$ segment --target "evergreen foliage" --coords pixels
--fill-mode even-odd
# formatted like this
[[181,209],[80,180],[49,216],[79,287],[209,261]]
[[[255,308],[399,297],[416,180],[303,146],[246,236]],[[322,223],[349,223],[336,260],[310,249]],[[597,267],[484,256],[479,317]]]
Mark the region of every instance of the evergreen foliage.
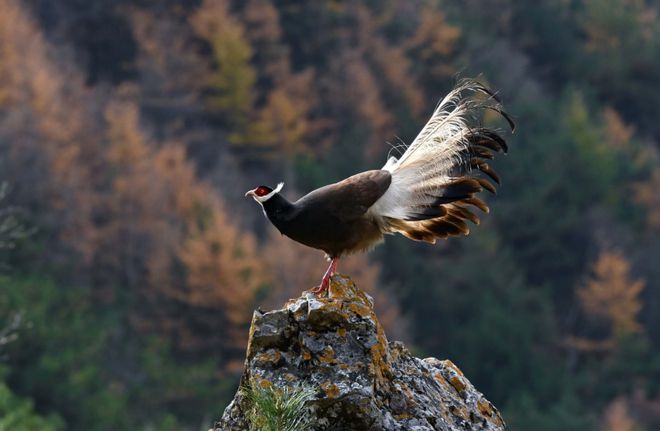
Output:
[[248,420],[250,424],[250,431],[305,431],[311,429],[312,423],[307,402],[315,395],[315,389],[306,387],[292,388],[285,386],[281,388],[270,386],[265,388],[255,383],[243,389],[247,392],[247,398],[252,403],[248,415]]
[[61,419],[53,415],[46,417],[40,416],[34,412],[32,402],[28,399],[23,399],[13,394],[9,388],[4,382],[0,382],[0,430],[7,431],[31,431],[35,430],[50,431],[58,431],[63,429]]

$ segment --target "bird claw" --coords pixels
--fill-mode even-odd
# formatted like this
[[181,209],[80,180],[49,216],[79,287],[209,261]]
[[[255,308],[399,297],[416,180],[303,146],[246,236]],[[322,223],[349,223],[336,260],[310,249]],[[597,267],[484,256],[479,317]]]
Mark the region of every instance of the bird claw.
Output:
[[337,258],[333,258],[330,265],[323,277],[320,286],[315,287],[311,289],[311,293],[312,292],[318,296],[319,296],[330,288],[330,281],[331,277],[335,274],[337,263]]
[[318,296],[320,296],[327,288],[324,289],[322,285],[318,286],[317,286],[311,289],[310,290],[310,291]]
[[328,279],[324,278],[321,283],[322,284],[311,289],[311,292],[319,296],[323,293],[329,289],[329,277]]

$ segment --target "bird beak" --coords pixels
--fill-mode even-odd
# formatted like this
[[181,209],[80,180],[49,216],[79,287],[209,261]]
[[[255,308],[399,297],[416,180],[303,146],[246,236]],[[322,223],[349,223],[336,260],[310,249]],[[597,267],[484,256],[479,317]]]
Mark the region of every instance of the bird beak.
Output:
[[256,196],[254,188],[253,190],[251,190],[247,192],[246,191],[245,197],[251,196],[252,197]]

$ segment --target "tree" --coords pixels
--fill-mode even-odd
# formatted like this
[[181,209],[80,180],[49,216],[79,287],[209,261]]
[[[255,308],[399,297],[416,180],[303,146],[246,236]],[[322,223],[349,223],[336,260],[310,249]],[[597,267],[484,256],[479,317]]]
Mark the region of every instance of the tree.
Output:
[[242,3],[242,20],[245,24],[246,34],[254,51],[253,61],[259,73],[258,81],[260,81],[259,87],[271,90],[277,87],[286,86],[286,82],[292,75],[289,61],[290,49],[281,39],[282,35],[279,12],[270,0],[249,0]]
[[[208,206],[201,205],[198,209],[197,219],[189,225],[187,237],[178,252],[178,256],[185,269],[186,290],[174,293],[174,298],[187,304],[195,310],[184,325],[192,325],[195,320],[206,326],[208,332],[192,331],[187,335],[198,337],[197,342],[216,350],[222,347],[242,352],[247,338],[247,329],[256,297],[263,295],[270,283],[270,279],[263,269],[263,265],[257,253],[255,240],[250,235],[241,233],[226,214],[220,202],[211,200]],[[223,332],[218,332],[218,328],[223,328]]]
[[191,19],[191,23],[199,35],[205,39],[211,46],[216,69],[210,80],[209,85],[213,92],[208,98],[211,109],[216,109],[228,116],[232,126],[241,132],[248,126],[254,103],[254,87],[256,79],[256,74],[250,63],[253,54],[252,49],[245,37],[243,25],[229,12],[229,3],[225,0],[205,0]]
[[660,168],[657,167],[660,159],[660,154],[654,150],[648,150],[646,158],[649,160],[651,165],[655,166],[650,173],[650,177],[634,185],[634,198],[635,202],[645,208],[646,212],[646,226],[653,232],[660,232],[660,193],[657,192],[660,190]]
[[[260,114],[260,119],[267,134],[264,138],[264,143],[268,143],[276,147],[281,158],[285,160],[291,160],[298,154],[306,152],[308,147],[304,142],[309,132],[309,125],[306,117],[312,102],[302,98],[300,93],[294,93],[285,85],[284,87],[275,89],[268,94],[266,105]],[[301,89],[309,88],[310,74],[290,78],[295,81],[290,87]]]
[[52,415],[45,417],[38,415],[34,410],[33,402],[31,400],[22,398],[14,394],[5,383],[0,381],[0,429],[4,430],[21,431],[32,431],[36,430],[45,431],[56,431],[64,429],[62,420],[58,416]]
[[642,306],[639,296],[644,287],[644,281],[631,279],[630,272],[630,265],[621,252],[617,250],[603,250],[592,268],[593,274],[582,288],[577,291],[581,306],[587,315],[595,319],[602,319],[608,322],[611,329],[611,336],[618,339],[641,331],[641,327],[637,319],[638,314]]
[[[13,397],[6,389],[5,382],[11,390],[24,396],[28,393],[35,401],[39,412],[52,417],[29,419],[36,424],[59,429],[65,421],[68,427],[78,427],[94,430],[128,428],[133,420],[127,413],[128,392],[124,382],[118,379],[116,374],[108,373],[110,361],[102,361],[107,356],[106,345],[108,339],[119,326],[115,316],[111,312],[95,310],[91,289],[70,285],[63,287],[46,277],[13,275],[0,277],[0,288],[3,293],[0,303],[0,319],[4,322],[6,316],[17,310],[21,312],[23,324],[15,341],[3,347],[4,362],[0,382],[0,399],[10,404],[0,407],[0,417],[7,413],[7,420],[12,421],[12,412],[24,421],[32,412],[31,402]],[[2,413],[3,408],[12,409]]]
[[633,431],[637,429],[635,423],[631,417],[629,411],[626,399],[622,397],[614,400],[608,405],[603,415],[601,429],[603,431]]
[[659,82],[657,75],[649,72],[660,65],[659,45],[660,25],[657,19],[657,6],[641,0],[587,0],[581,7],[581,18],[578,22],[579,27],[585,36],[582,45],[582,54],[578,57],[576,73],[589,73],[589,82],[593,84],[603,100],[612,105],[629,121],[634,121],[657,136],[658,130],[655,120],[648,111],[648,107],[657,105],[659,100],[656,92],[649,92],[647,88],[656,88]]
[[153,12],[147,9],[127,8],[126,14],[129,20],[138,49],[136,64],[139,80],[135,85],[135,90],[139,91],[139,102],[149,110],[158,110],[163,117],[156,117],[152,123],[156,126],[167,122],[173,111],[179,116],[183,116],[191,110],[198,113],[201,95],[205,84],[210,78],[210,71],[205,58],[199,53],[199,49],[193,40],[194,33],[189,23],[181,19],[175,11],[166,11]]
[[[425,87],[430,91],[438,92],[440,90],[435,83],[445,81],[456,73],[450,59],[454,53],[462,31],[458,27],[447,22],[446,14],[440,9],[427,5],[419,14],[415,31],[405,42],[404,47],[410,57],[415,59],[411,70],[416,76],[418,82],[425,83]],[[406,80],[411,80],[412,76],[407,76]]]
[[25,229],[21,224],[17,217],[18,209],[5,205],[4,201],[7,195],[9,186],[5,181],[4,183],[0,183],[0,252],[4,249],[13,248],[15,245],[16,241],[24,237],[27,233]]
[[[63,260],[80,244],[86,244],[91,232],[89,220],[94,199],[92,189],[97,179],[94,168],[98,166],[103,153],[92,137],[98,136],[98,120],[91,114],[97,110],[95,92],[85,88],[82,76],[70,59],[68,51],[56,49],[49,45],[33,19],[14,0],[2,0],[0,4],[0,52],[3,58],[0,73],[0,93],[4,94],[0,112],[0,163],[5,178],[10,178],[12,183],[11,203],[37,215],[35,222],[39,229],[36,235],[37,242],[51,249],[51,261]],[[75,235],[77,241],[65,241]]]

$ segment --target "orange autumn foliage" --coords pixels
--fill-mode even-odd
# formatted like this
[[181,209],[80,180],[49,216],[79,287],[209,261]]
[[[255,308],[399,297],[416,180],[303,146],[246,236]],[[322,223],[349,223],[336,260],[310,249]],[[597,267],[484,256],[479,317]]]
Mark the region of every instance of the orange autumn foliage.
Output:
[[613,148],[623,148],[628,145],[634,135],[635,131],[633,127],[627,125],[616,111],[609,107],[603,110],[602,116],[606,132],[605,135],[607,139],[607,143]]
[[609,404],[604,412],[600,429],[602,431],[634,431],[636,427],[635,421],[630,416],[629,409],[627,400],[623,396],[615,399]]
[[276,153],[285,158],[291,158],[300,153],[305,152],[305,138],[308,132],[308,124],[305,117],[308,109],[308,104],[301,99],[296,99],[289,94],[285,89],[275,89],[268,95],[268,102],[260,114],[265,133],[263,137],[264,143],[271,144],[277,148]]
[[[0,130],[4,136],[0,139],[0,148],[5,156],[4,179],[10,177],[25,200],[20,204],[48,210],[49,217],[44,219],[44,224],[57,230],[49,245],[53,247],[78,250],[86,248],[71,239],[76,238],[83,244],[90,239],[92,230],[90,220],[95,198],[92,189],[98,178],[94,171],[103,155],[98,145],[89,145],[91,139],[96,138],[98,123],[84,111],[93,94],[85,88],[82,75],[63,53],[56,59],[33,18],[23,10],[19,2],[11,0],[1,0],[0,6]],[[21,193],[20,189],[30,187],[29,193]]]
[[194,109],[202,91],[204,82],[210,79],[210,67],[200,54],[192,39],[192,32],[188,24],[166,14],[161,15],[131,6],[127,13],[138,49],[137,63],[140,81],[130,89],[139,92],[141,104],[153,107],[170,108],[177,105],[187,105],[189,109]]
[[425,64],[424,73],[433,76],[449,76],[454,75],[455,71],[446,59],[453,53],[461,33],[459,28],[448,23],[444,13],[436,8],[425,7],[419,18],[419,23],[415,32],[405,44],[405,48],[416,53],[421,61]]
[[387,107],[392,108],[397,105],[403,103],[411,110],[414,115],[419,115],[424,108],[425,101],[422,93],[416,82],[411,77],[412,63],[405,54],[405,47],[390,44],[380,32],[381,28],[384,24],[378,17],[374,17],[366,6],[355,6],[355,12],[358,22],[356,27],[358,47],[372,72],[373,78],[379,86],[383,98],[390,98],[390,93],[384,89],[393,88],[401,95],[400,100],[388,100]]
[[254,303],[254,297],[257,292],[266,288],[270,283],[257,254],[255,239],[249,235],[241,233],[227,216],[220,202],[211,199],[210,205],[203,209],[209,213],[202,215],[198,223],[192,225],[186,239],[177,254],[186,269],[186,292],[178,295],[179,299],[191,305],[216,308],[226,310],[226,316],[231,323],[238,326],[248,323]]
[[630,265],[621,252],[616,250],[607,250],[602,252],[592,268],[593,274],[583,287],[578,290],[578,296],[581,306],[588,316],[599,319],[604,319],[609,323],[613,336],[617,339],[625,335],[641,331],[641,326],[636,319],[642,305],[639,296],[644,287],[644,281],[631,279],[630,274]]
[[[168,303],[176,303],[177,315],[171,315],[160,310],[146,320],[142,315],[133,320],[144,329],[156,329],[174,336],[185,350],[198,350],[210,346],[233,346],[242,344],[245,337],[245,327],[249,322],[255,293],[267,283],[256,256],[255,241],[250,235],[242,234],[237,227],[226,215],[222,204],[207,187],[196,179],[193,167],[186,157],[185,150],[180,145],[170,144],[156,150],[149,146],[137,123],[136,110],[127,105],[110,111],[108,116],[113,145],[109,149],[109,160],[114,161],[116,174],[113,197],[116,214],[113,229],[106,231],[110,248],[121,251],[119,255],[131,253],[118,263],[125,269],[132,262],[147,273],[140,280],[145,283],[144,293],[153,306],[166,309]],[[211,336],[208,332],[223,330],[221,339]]]
[[[271,158],[288,159],[306,150],[306,138],[311,129],[308,116],[313,103],[310,93],[312,89],[312,71],[291,72],[287,51],[280,40],[281,32],[277,11],[269,1],[251,2],[245,5],[243,21],[230,12],[229,2],[222,0],[205,0],[190,20],[197,33],[209,43],[214,52],[215,71],[207,84],[213,93],[209,99],[212,108],[218,109],[232,118],[230,141],[248,158]],[[266,88],[260,89],[257,85],[258,77],[268,82]],[[286,175],[291,183],[291,173]]]
[[[182,145],[175,142],[157,142],[144,125],[134,89],[122,86],[110,97],[101,97],[86,87],[81,74],[68,59],[65,51],[52,55],[54,48],[48,44],[32,19],[13,0],[0,0],[0,114],[2,132],[13,138],[0,143],[14,171],[4,171],[17,182],[17,193],[31,201],[19,202],[47,215],[43,219],[44,230],[52,229],[53,233],[45,247],[50,248],[52,263],[62,258],[71,261],[75,275],[92,289],[95,301],[109,306],[122,297],[129,297],[131,330],[167,336],[175,349],[191,352],[218,349],[243,343],[254,296],[266,281],[257,259],[253,237],[240,232],[237,226],[225,215],[223,206],[208,186],[199,181]],[[195,59],[174,59],[164,51],[158,25],[151,16],[135,12],[134,30],[139,39],[142,58],[152,62],[151,74],[195,64]],[[163,82],[162,87],[174,94],[190,85],[189,80]],[[29,194],[22,190],[23,185],[31,187]]]
[[291,75],[291,70],[289,62],[289,50],[281,40],[282,32],[279,13],[270,0],[246,0],[243,6],[243,19],[246,29],[246,35],[255,50],[254,62],[257,66],[260,75],[269,80],[271,85],[279,87],[286,84]]
[[655,163],[655,167],[652,172],[649,178],[639,183],[634,186],[634,201],[646,209],[646,223],[649,229],[656,231],[660,230],[660,169],[657,164],[660,160],[660,154],[656,151],[651,151],[649,158]]

